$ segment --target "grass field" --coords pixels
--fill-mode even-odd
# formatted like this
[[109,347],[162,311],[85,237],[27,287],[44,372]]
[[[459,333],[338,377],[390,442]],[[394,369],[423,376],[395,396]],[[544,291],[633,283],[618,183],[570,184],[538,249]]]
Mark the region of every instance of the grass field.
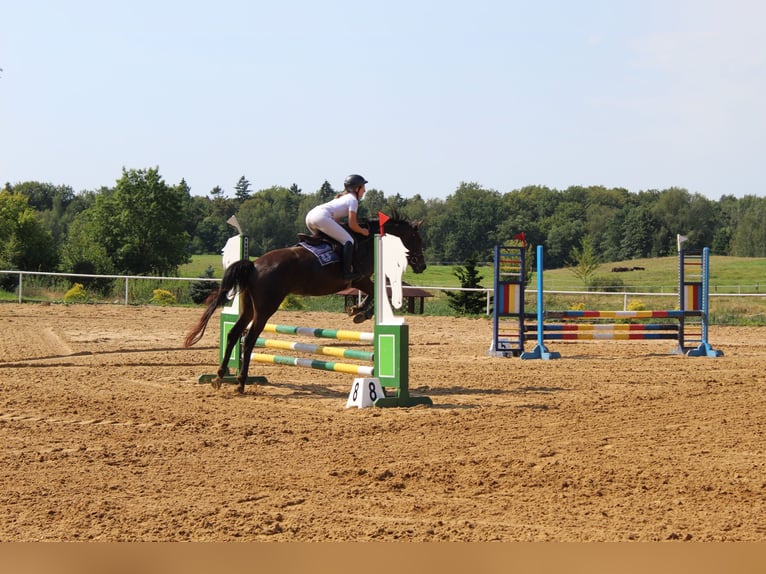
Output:
[[[678,273],[678,257],[666,257],[604,263],[592,275],[603,278],[605,283],[621,285],[613,295],[546,295],[546,307],[550,309],[565,309],[578,306],[590,309],[619,310],[629,305],[642,304],[648,309],[673,309],[677,304],[676,296],[625,296],[623,292],[654,293],[673,293],[677,291]],[[711,292],[710,311],[711,323],[723,324],[766,325],[766,258],[746,258],[719,256],[711,256]],[[412,285],[431,290],[433,297],[426,300],[425,311],[426,315],[455,315],[444,292],[433,288],[438,287],[455,288],[461,285],[455,273],[456,266],[430,264],[424,273],[417,275],[408,269],[403,280]],[[585,287],[569,268],[545,270],[545,291],[584,291]],[[186,277],[202,276],[208,265],[213,266],[215,278],[221,276],[221,255],[194,256],[193,262],[182,268],[180,275]],[[300,300],[307,310],[342,311],[342,301],[338,298],[305,297]],[[478,267],[482,287],[493,288],[493,265],[489,263]],[[613,267],[642,267],[643,271],[611,272]],[[529,311],[535,307],[534,293],[527,293],[526,306]],[[763,297],[719,297],[725,293],[763,295]],[[535,277],[530,281],[530,289],[535,289]]]
[[[590,309],[619,310],[631,305],[642,305],[647,309],[671,309],[676,307],[678,263],[677,257],[660,258],[604,263],[593,274],[603,279],[602,284],[618,283],[620,287],[610,294],[555,294],[554,291],[584,291],[584,286],[570,269],[545,270],[546,309],[586,308]],[[713,256],[711,260],[711,283],[710,316],[711,324],[747,325],[766,325],[766,294],[763,287],[766,282],[766,258],[745,258]],[[101,293],[84,281],[89,302],[97,303],[126,301],[130,304],[154,304],[155,289],[167,291],[179,305],[191,305],[189,281],[148,278],[132,279],[127,283],[120,278],[111,282],[111,291]],[[430,265],[424,273],[416,275],[409,269],[404,276],[404,282],[426,289],[432,296],[425,300],[425,314],[433,316],[456,315],[444,290],[461,286],[455,274],[456,265]],[[23,300],[31,302],[63,302],[74,280],[60,277],[27,276],[23,282]],[[214,278],[221,278],[221,256],[217,254],[194,256],[192,262],[179,270],[179,276],[186,278],[201,277],[209,265],[214,271]],[[318,311],[343,312],[345,300],[339,297],[298,297],[291,300],[295,309]],[[479,265],[480,285],[489,291],[493,285],[493,268],[491,264]],[[532,276],[524,305],[528,312],[534,312],[536,280]],[[0,290],[0,301],[13,302],[18,300],[18,290]],[[643,267],[641,271],[611,272],[612,267]],[[724,294],[739,294],[748,296],[725,297]],[[649,293],[653,295],[631,295],[627,293]],[[486,301],[486,292],[480,296]]]
[[[678,257],[665,257],[650,259],[640,259],[602,264],[593,275],[621,280],[625,290],[658,292],[671,291],[677,289]],[[766,293],[766,258],[746,258],[722,256],[711,256],[711,293]],[[410,284],[423,287],[459,287],[460,283],[455,274],[455,266],[439,265],[429,265],[424,273],[416,275],[408,268],[403,280]],[[584,284],[568,268],[545,270],[545,290],[584,290]],[[179,275],[183,277],[201,277],[208,265],[214,269],[214,277],[221,278],[221,255],[194,255],[192,262],[180,268]],[[493,283],[493,265],[489,263],[478,267],[482,287],[492,288]],[[612,267],[644,267],[643,271],[611,272]]]

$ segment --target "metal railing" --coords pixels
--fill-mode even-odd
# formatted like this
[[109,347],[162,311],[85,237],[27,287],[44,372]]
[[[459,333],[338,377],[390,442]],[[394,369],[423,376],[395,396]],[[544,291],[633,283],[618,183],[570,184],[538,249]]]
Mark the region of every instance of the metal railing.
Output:
[[[18,277],[17,295],[19,304],[23,301],[24,276],[44,276],[66,278],[109,279],[124,282],[124,294],[123,303],[128,306],[130,299],[130,291],[129,286],[131,281],[168,281],[191,282],[220,282],[219,278],[194,277],[179,277],[143,276],[129,275],[107,275],[45,272],[10,270],[0,270],[0,276],[9,275]],[[668,297],[677,296],[677,291],[663,291],[664,287],[659,287],[660,291],[584,291],[562,290],[546,290],[545,294],[571,296],[577,295],[623,297],[623,310],[628,310],[629,298],[638,297]],[[450,292],[465,291],[484,293],[486,301],[486,314],[491,316],[493,288],[470,288],[439,286],[416,286],[412,285],[409,287],[431,291]],[[742,293],[741,286],[736,292],[722,293],[711,289],[710,298],[719,297],[766,298],[766,293]],[[536,295],[536,289],[526,289],[526,293],[531,296]]]

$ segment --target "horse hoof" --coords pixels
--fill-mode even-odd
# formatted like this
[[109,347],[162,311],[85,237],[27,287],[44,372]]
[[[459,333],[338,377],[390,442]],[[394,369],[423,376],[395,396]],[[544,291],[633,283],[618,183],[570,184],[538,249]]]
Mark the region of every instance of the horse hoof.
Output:
[[211,381],[211,385],[215,390],[220,389],[222,382],[223,381],[219,378],[216,378]]
[[356,314],[353,318],[353,323],[358,324],[362,323],[367,320],[367,318],[364,312],[361,312]]

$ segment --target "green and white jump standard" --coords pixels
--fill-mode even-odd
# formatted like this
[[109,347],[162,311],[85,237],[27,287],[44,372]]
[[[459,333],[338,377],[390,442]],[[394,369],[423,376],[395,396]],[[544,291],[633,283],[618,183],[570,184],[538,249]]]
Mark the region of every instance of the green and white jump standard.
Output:
[[[372,344],[373,351],[342,348],[330,345],[320,345],[300,341],[261,337],[256,340],[256,347],[365,362],[370,364],[347,363],[293,355],[279,355],[259,352],[251,354],[251,362],[300,367],[351,374],[355,376],[346,406],[404,407],[424,404],[432,405],[431,398],[423,396],[411,396],[409,392],[409,331],[403,317],[394,316],[389,303],[385,278],[390,276],[391,271],[384,267],[386,254],[394,249],[385,250],[383,246],[395,240],[401,246],[399,238],[392,236],[376,236],[375,241],[375,323],[373,332],[354,331],[283,325],[269,323],[263,328],[264,333],[277,334],[307,338],[318,338],[350,341]],[[238,318],[239,304],[237,295],[228,309],[237,308],[237,315],[230,311],[221,315],[221,331],[220,354],[224,353],[227,334]],[[230,362],[239,371],[241,363],[241,346],[238,342]],[[264,376],[248,376],[247,384],[268,382]],[[201,375],[198,382],[211,382],[217,375]],[[223,378],[224,382],[237,383],[236,375],[228,375]],[[238,236],[243,243],[246,249],[246,238]]]

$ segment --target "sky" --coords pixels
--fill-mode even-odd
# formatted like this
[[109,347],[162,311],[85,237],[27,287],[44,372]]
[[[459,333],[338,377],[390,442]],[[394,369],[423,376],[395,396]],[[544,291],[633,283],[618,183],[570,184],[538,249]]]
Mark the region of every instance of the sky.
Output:
[[766,4],[761,0],[464,0],[346,0],[90,1],[0,0],[0,184],[34,181],[70,186],[77,192],[115,185],[125,169],[157,168],[169,185],[185,180],[195,195],[206,195],[217,185],[231,198],[237,181],[244,175],[253,190],[294,184],[311,194],[327,179],[337,191],[349,173],[359,173],[384,194],[446,199],[465,181],[504,193],[533,184],[563,190],[572,185],[618,187],[634,192],[678,186],[717,201],[722,195],[766,195],[763,172],[766,162]]

